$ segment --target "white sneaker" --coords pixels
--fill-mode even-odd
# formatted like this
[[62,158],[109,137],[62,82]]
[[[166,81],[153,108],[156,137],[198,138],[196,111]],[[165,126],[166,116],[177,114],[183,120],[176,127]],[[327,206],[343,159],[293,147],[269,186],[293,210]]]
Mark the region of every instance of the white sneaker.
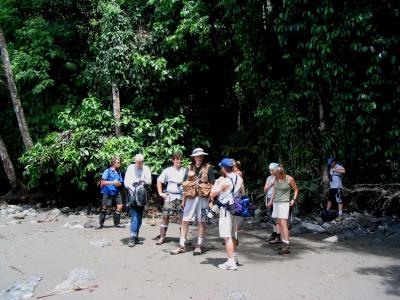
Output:
[[239,263],[238,256],[234,256],[235,262],[237,266]]
[[226,270],[237,270],[237,268],[236,264],[232,264],[227,261],[225,263],[221,264],[218,265],[219,268]]

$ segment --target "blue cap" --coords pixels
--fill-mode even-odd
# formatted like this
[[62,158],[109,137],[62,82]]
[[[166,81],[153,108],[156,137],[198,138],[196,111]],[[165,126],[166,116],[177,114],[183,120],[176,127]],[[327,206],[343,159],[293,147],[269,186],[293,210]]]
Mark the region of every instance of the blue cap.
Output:
[[328,158],[328,162],[327,160],[328,165],[332,165],[332,164],[335,160],[335,158],[333,157]]
[[219,164],[220,167],[233,167],[233,160],[229,158],[224,158]]

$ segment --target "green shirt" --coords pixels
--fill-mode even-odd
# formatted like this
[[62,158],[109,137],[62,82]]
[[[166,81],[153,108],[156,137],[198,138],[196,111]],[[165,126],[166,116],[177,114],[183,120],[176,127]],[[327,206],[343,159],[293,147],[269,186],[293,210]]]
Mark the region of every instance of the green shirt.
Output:
[[283,182],[276,178],[275,185],[274,189],[275,193],[274,201],[277,202],[290,202],[290,185],[288,181],[289,176],[287,174]]

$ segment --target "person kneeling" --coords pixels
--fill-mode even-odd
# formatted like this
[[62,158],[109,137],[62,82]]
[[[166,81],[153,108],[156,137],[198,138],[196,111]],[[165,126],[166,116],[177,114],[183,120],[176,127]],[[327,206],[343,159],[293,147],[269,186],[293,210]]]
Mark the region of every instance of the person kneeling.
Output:
[[226,270],[237,270],[237,263],[238,259],[236,250],[237,246],[236,234],[237,226],[237,217],[229,212],[229,206],[234,204],[234,198],[240,193],[243,182],[241,177],[233,172],[233,160],[225,157],[219,164],[224,177],[219,178],[216,183],[211,192],[211,198],[218,197],[218,205],[220,205],[219,218],[219,231],[220,237],[224,239],[226,251],[228,259],[225,263],[218,265],[219,268]]

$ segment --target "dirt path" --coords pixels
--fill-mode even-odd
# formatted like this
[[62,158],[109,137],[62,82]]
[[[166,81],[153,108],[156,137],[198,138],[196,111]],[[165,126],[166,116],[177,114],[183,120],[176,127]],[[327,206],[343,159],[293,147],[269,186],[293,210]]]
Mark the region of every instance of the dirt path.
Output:
[[[84,216],[61,216],[57,222],[34,224],[24,223],[13,225],[5,225],[8,220],[0,217],[0,290],[10,287],[14,282],[19,281],[31,275],[42,275],[43,279],[36,288],[35,295],[42,295],[52,290],[72,269],[82,267],[96,271],[96,279],[88,284],[99,284],[99,289],[92,292],[82,291],[59,295],[46,299],[292,299],[400,299],[400,258],[399,245],[387,245],[379,240],[377,236],[372,235],[367,238],[333,244],[321,242],[322,235],[306,234],[292,238],[292,253],[286,257],[279,256],[273,248],[264,244],[263,239],[270,233],[263,229],[254,229],[246,228],[241,234],[239,252],[240,267],[238,271],[226,271],[218,269],[217,265],[225,260],[224,248],[217,234],[217,226],[209,226],[206,244],[207,253],[196,257],[190,252],[172,257],[168,252],[175,247],[179,230],[176,224],[171,224],[168,234],[172,238],[164,245],[156,246],[153,239],[158,233],[158,226],[148,226],[145,221],[141,231],[145,243],[132,248],[127,247],[128,229],[111,227],[100,230],[88,229],[75,229],[62,227],[66,222],[79,221],[81,225],[88,219]],[[111,245],[98,249],[89,243],[103,238],[112,240]],[[189,237],[195,239],[196,226],[191,226]],[[111,220],[105,223],[111,226]]]

